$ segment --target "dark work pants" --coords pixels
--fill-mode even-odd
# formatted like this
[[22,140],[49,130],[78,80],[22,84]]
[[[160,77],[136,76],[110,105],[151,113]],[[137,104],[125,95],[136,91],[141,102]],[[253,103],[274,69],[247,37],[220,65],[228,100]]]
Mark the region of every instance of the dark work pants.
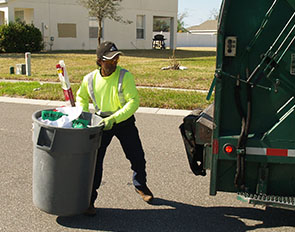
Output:
[[114,135],[118,138],[120,142],[126,157],[131,163],[131,168],[133,171],[133,183],[135,187],[140,188],[146,186],[146,175],[145,166],[146,162],[144,157],[144,153],[137,129],[135,125],[135,117],[133,116],[128,119],[118,124],[115,124],[111,130],[104,131],[102,137],[101,146],[98,150],[97,155],[97,159],[95,173],[91,201],[93,204],[97,197],[97,190],[100,186],[102,180],[103,166],[103,162],[106,152],[107,148],[111,141]]

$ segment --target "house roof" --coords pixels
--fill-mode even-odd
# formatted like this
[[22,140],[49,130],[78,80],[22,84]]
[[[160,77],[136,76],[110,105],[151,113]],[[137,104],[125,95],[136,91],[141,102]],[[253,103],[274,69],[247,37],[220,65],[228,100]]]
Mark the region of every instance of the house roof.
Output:
[[194,30],[217,30],[217,22],[219,21],[215,20],[208,20],[199,25],[192,26],[187,28],[187,30],[191,31]]

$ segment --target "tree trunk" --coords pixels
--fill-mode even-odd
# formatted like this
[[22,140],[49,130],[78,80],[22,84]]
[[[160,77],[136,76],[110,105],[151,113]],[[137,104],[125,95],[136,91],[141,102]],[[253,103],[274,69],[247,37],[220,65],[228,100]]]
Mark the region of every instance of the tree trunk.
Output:
[[102,33],[102,20],[100,19],[98,19],[98,47],[101,43]]

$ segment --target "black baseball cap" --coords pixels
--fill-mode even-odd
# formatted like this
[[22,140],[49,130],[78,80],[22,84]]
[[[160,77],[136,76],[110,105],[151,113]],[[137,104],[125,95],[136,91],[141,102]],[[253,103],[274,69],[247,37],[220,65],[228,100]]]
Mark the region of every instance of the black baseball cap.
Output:
[[106,41],[102,43],[98,46],[96,53],[98,58],[105,60],[109,60],[113,59],[116,55],[120,54],[124,54],[120,51],[119,51],[114,43],[109,41]]

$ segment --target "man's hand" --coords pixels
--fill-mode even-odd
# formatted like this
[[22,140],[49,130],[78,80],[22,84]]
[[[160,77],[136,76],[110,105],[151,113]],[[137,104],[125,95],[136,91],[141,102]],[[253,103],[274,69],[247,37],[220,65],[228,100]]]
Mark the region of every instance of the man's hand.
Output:
[[115,122],[115,118],[111,116],[108,117],[103,119],[102,119],[99,124],[103,124],[105,125],[103,130],[111,130],[113,126],[113,125]]

